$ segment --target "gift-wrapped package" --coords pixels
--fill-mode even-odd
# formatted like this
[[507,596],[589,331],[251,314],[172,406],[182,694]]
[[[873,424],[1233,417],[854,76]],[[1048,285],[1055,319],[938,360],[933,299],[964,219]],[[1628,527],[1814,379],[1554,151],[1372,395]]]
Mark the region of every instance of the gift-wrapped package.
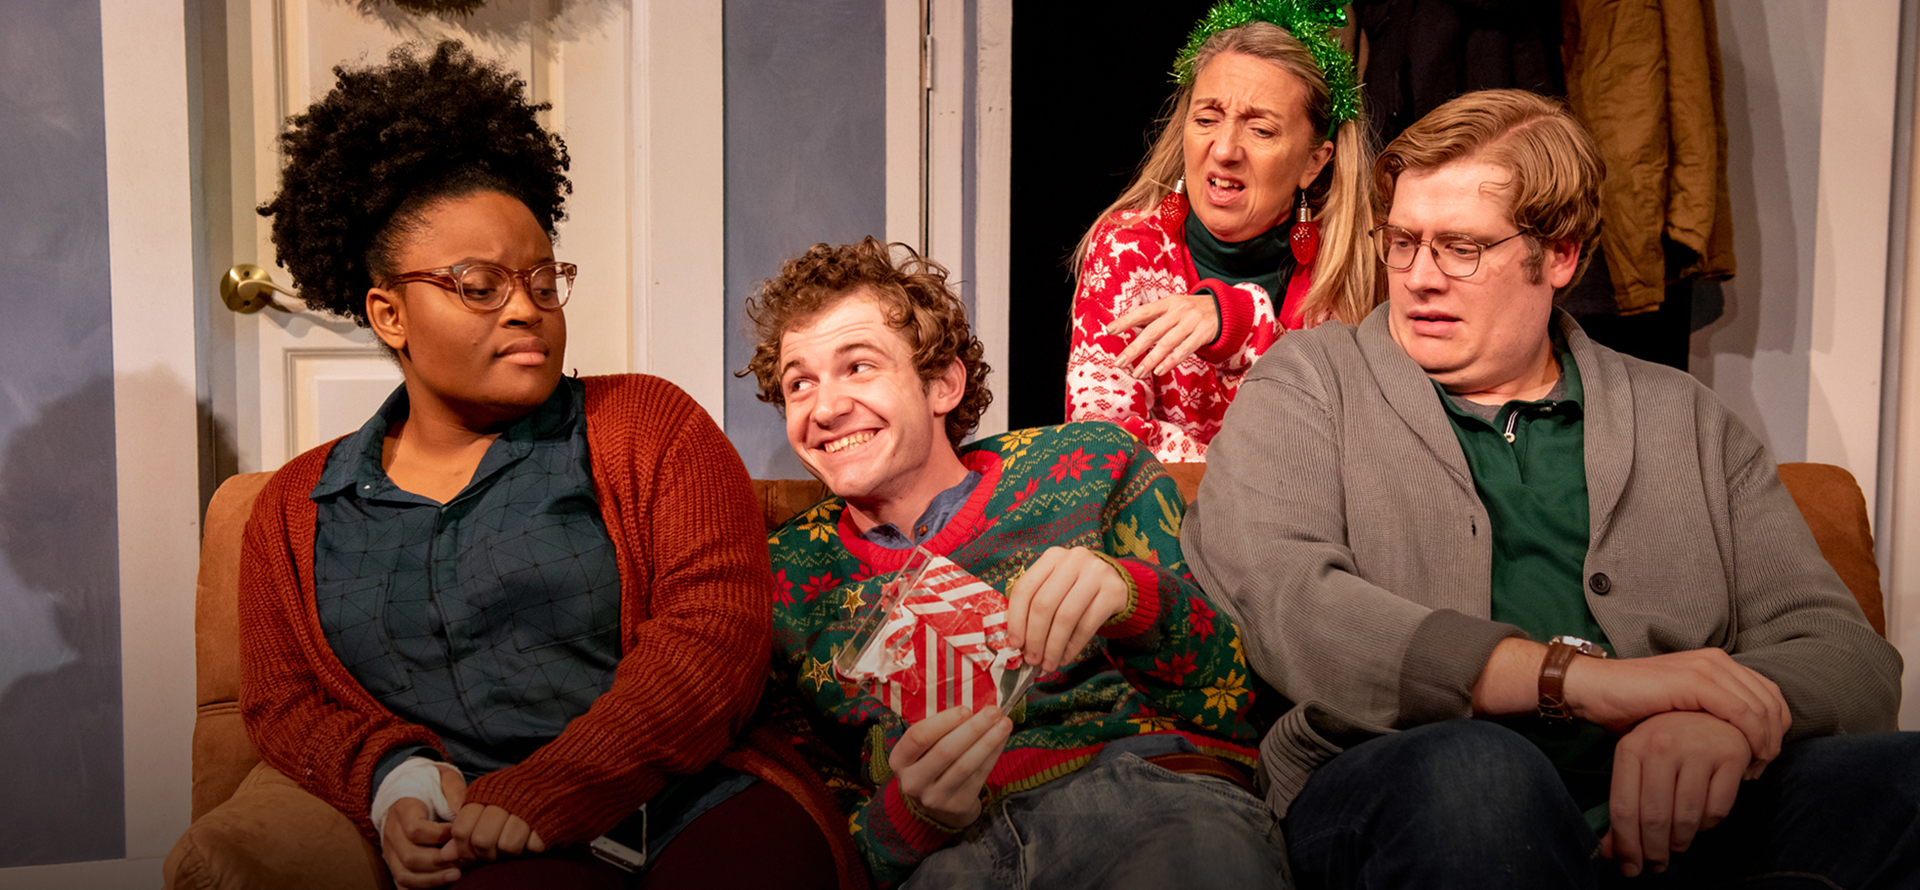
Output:
[[1034,671],[1008,643],[1006,628],[1007,597],[949,560],[917,546],[902,569],[884,585],[881,596],[862,613],[856,634],[834,661],[837,674],[874,694],[908,721],[915,722],[957,705],[975,711],[994,704],[1004,713],[1010,712],[1030,688]]

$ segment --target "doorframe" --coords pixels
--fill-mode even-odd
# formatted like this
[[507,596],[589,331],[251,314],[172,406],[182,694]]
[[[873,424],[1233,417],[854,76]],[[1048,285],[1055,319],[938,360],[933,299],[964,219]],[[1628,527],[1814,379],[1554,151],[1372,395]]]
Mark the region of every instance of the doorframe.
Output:
[[720,197],[725,175],[724,40],[722,0],[632,0],[630,47],[630,200],[633,307],[632,369],[667,378],[691,395],[720,424],[725,419],[725,203]]
[[195,276],[195,209],[184,4],[155,4],[138,0],[101,0],[113,335],[126,817],[126,859],[163,858],[188,824],[192,727],[194,718],[194,601],[199,545],[199,496],[194,301],[206,292]]
[[906,243],[945,266],[972,307],[971,327],[984,346],[983,359],[996,373],[987,378],[993,398],[976,429],[976,439],[1006,431],[1008,390],[1012,52],[1013,0],[886,0],[886,233],[887,240]]

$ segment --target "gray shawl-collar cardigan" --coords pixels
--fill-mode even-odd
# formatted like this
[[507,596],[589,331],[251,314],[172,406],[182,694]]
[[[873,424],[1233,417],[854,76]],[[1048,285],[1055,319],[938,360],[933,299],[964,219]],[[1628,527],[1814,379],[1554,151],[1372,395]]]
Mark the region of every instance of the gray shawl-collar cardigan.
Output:
[[[1471,689],[1496,644],[1520,629],[1490,620],[1491,535],[1465,459],[1429,377],[1390,337],[1384,304],[1357,327],[1331,323],[1283,337],[1249,373],[1210,448],[1208,469],[1183,530],[1183,549],[1196,577],[1238,621],[1252,667],[1293,704],[1261,743],[1268,800],[1281,815],[1315,769],[1347,747],[1384,732],[1471,715]],[[1618,354],[1587,339],[1572,318],[1556,309],[1555,318],[1582,376],[1591,535],[1584,571],[1587,601],[1621,658],[1717,646],[1778,684],[1793,716],[1787,739],[1894,728],[1900,695],[1901,657],[1869,626],[1856,602],[1820,553],[1764,445],[1689,374]]]

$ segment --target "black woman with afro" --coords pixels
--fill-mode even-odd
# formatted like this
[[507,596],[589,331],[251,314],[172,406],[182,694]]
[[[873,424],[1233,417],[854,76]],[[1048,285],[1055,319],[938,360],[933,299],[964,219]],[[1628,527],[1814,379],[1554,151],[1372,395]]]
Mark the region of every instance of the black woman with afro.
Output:
[[[450,42],[395,50],[383,66],[336,69],[337,87],[287,124],[281,191],[266,206],[278,255],[307,306],[367,325],[403,371],[404,382],[359,431],[294,458],[267,483],[248,526],[241,563],[242,717],[263,762],[357,826],[399,887],[829,886],[862,880],[841,815],[779,734],[748,727],[768,669],[770,575],[761,514],[740,459],[702,408],[669,382],[648,376],[565,377],[566,302],[593,271],[574,267],[552,243],[570,189],[565,143],[540,125],[520,79]],[[314,836],[280,813],[288,837]],[[581,298],[619,299],[589,285]]]

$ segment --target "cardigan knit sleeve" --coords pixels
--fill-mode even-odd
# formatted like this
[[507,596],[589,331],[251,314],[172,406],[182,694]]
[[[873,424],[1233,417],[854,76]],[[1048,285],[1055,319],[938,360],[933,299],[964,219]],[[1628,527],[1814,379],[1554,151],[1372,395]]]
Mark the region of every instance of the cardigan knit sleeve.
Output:
[[549,845],[582,842],[601,834],[658,791],[667,775],[694,772],[719,756],[754,709],[766,674],[771,638],[768,555],[762,521],[744,466],[725,437],[693,399],[665,381],[651,377],[589,378],[587,400],[590,448],[602,513],[615,543],[623,584],[623,654],[610,689],[555,739],[515,765],[475,780],[466,799],[499,806],[524,819]]
[[1774,460],[1765,447],[1722,407],[1727,416],[1723,445],[1727,477],[1726,492],[1736,589],[1732,657],[1777,683],[1793,719],[1785,740],[1840,734],[1896,730],[1901,693],[1902,662],[1898,651],[1868,625],[1858,604],[1820,552],[1805,521],[1779,477]]
[[436,736],[428,729],[399,720],[360,686],[333,655],[320,630],[312,596],[315,505],[306,495],[317,482],[329,445],[296,458],[274,476],[258,498],[243,540],[238,595],[242,677],[240,699],[243,724],[263,760],[350,818],[369,838],[376,835],[368,817],[375,769],[384,754],[403,747],[428,746],[445,755]]

